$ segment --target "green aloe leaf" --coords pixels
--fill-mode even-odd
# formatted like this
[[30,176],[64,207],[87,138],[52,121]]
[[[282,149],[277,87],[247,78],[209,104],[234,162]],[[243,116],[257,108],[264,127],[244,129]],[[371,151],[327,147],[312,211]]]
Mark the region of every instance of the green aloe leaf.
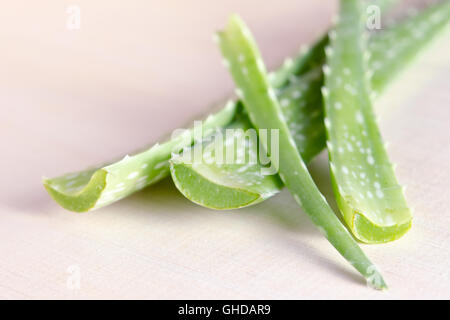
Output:
[[[398,183],[380,134],[372,108],[370,79],[371,75],[368,71],[368,54],[364,26],[364,14],[358,14],[357,2],[343,0],[341,4],[342,8],[340,17],[336,27],[330,34],[330,46],[327,50],[328,66],[325,67],[325,85],[322,91],[325,103],[325,116],[324,121],[328,137],[327,142],[333,187],[337,202],[346,223],[357,239],[369,243],[380,243],[395,240],[402,236],[411,226],[412,216],[403,193],[403,189]],[[396,44],[392,50],[401,50],[401,44]],[[400,54],[402,58],[410,52],[408,49],[406,53]],[[384,81],[378,81],[379,88]],[[382,79],[385,74],[376,79]]]
[[[193,143],[196,134],[192,128],[164,143],[155,145],[144,151],[131,156],[125,156],[122,160],[93,169],[64,175],[53,179],[43,179],[44,186],[55,201],[66,209],[77,212],[87,211],[105,206],[121,199],[139,190],[160,180],[169,174],[169,162],[172,152],[176,152]],[[207,135],[212,131],[228,124],[234,119],[237,108],[236,104],[231,103],[226,107],[203,121],[202,133]]]
[[[177,187],[187,198],[196,203],[213,209],[232,209],[260,202],[276,193],[281,189],[282,183],[277,175],[263,175],[261,170],[263,165],[258,162],[259,158],[257,149],[258,139],[256,131],[249,131],[252,127],[246,116],[241,113],[230,125],[217,131],[192,147],[179,154],[173,154],[171,161],[171,169],[173,181]],[[224,161],[228,150],[232,150],[231,161]],[[193,161],[196,154],[202,154],[200,161]],[[248,131],[255,134],[248,136]]]
[[[325,47],[328,43],[328,37],[323,37],[309,50],[294,60],[287,59],[279,70],[269,75],[270,84],[281,89],[276,90],[281,109],[297,147],[306,164],[326,147],[326,137],[323,119],[323,106],[321,90],[323,83],[323,63],[325,59]],[[171,168],[172,177],[177,187],[187,198],[200,205],[214,209],[234,209],[256,204],[277,193],[281,187],[278,176],[262,176],[257,174],[260,164],[250,166],[246,163],[229,166],[219,166],[216,160],[193,167],[184,161],[185,157],[177,157],[176,162]],[[412,64],[412,60],[432,41],[444,31],[450,20],[444,18],[449,15],[450,2],[446,2],[431,6],[416,16],[407,19],[385,30],[375,33],[370,37],[369,46],[370,55],[369,66],[373,73],[371,81],[374,96],[378,97],[405,67]],[[197,177],[194,184],[188,179],[180,179],[189,175]],[[416,30],[411,26],[421,26],[422,32],[419,37]],[[235,120],[233,127],[238,127],[244,122]],[[246,114],[240,114],[242,119]],[[230,198],[231,193],[236,197]]]
[[[343,225],[334,213],[314,183],[303,161],[283,116],[280,104],[273,89],[268,82],[265,67],[255,42],[249,30],[239,16],[233,15],[224,31],[219,33],[219,42],[223,57],[229,61],[229,70],[236,84],[238,93],[241,97],[242,101],[252,123],[259,131],[262,144],[281,179],[293,195],[295,199],[338,252],[346,259],[367,279],[368,283],[378,289],[385,289],[386,285],[381,275],[360,248],[349,232]],[[272,136],[269,138],[261,136],[261,130],[270,130]],[[271,139],[278,136],[278,139]]]

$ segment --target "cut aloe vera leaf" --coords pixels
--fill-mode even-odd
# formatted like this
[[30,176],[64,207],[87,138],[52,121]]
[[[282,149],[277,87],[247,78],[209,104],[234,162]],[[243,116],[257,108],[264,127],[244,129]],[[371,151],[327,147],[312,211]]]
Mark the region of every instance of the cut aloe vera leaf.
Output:
[[[233,15],[224,31],[218,33],[220,47],[223,55],[229,62],[229,69],[238,89],[237,90],[249,115],[251,122],[257,130],[268,129],[274,134],[270,139],[259,136],[272,164],[278,171],[281,179],[293,195],[295,199],[338,252],[346,259],[367,279],[368,283],[378,289],[387,288],[381,275],[360,248],[349,232],[343,225],[334,213],[314,183],[302,159],[282,114],[280,105],[273,89],[268,83],[265,67],[255,42],[249,30],[241,19],[237,15]],[[278,139],[272,139],[276,134],[278,132]]]
[[327,146],[329,155],[330,169],[334,192],[341,212],[346,223],[357,239],[369,243],[389,242],[400,237],[411,227],[412,217],[401,188],[397,181],[382,140],[374,115],[370,98],[370,83],[367,70],[368,55],[365,33],[364,15],[360,3],[355,0],[341,0],[341,9],[338,23],[330,35],[330,46],[327,50],[327,60],[328,66],[324,66],[325,74],[325,84],[322,91],[325,109],[324,121],[327,134]]
[[[200,205],[215,209],[232,209],[258,203],[278,192],[281,188],[282,184],[277,175],[262,175],[262,164],[257,162],[259,158],[258,153],[258,139],[256,131],[252,129],[251,125],[246,117],[242,114],[228,126],[203,139],[202,143],[197,143],[191,148],[185,150],[179,154],[174,154],[170,162],[173,181],[178,189],[190,200]],[[195,159],[195,154],[201,154],[203,158]]]
[[[326,147],[326,137],[323,119],[322,97],[320,89],[323,85],[323,78],[322,65],[325,55],[324,45],[328,43],[328,37],[324,37],[301,57],[296,58],[294,63],[282,64],[290,66],[291,76],[286,76],[287,67],[281,68],[282,72],[275,72],[276,76],[269,77],[270,83],[286,87],[276,92],[282,107],[282,112],[303,160],[307,163]],[[177,165],[171,168],[172,176],[178,189],[188,198],[201,205],[214,209],[228,209],[239,208],[255,204],[278,192],[278,177],[270,176],[260,176],[252,174],[256,167],[249,166],[252,183],[265,187],[260,190],[259,196],[254,194],[254,189],[248,185],[246,178],[247,164],[231,166],[223,175],[219,174],[222,170],[213,162],[207,165],[208,169],[198,173],[196,169],[201,167],[184,166],[183,157],[178,157]],[[372,88],[382,94],[387,86],[403,68],[412,64],[412,59],[428,46],[426,45],[444,31],[449,22],[440,20],[435,14],[439,12],[448,12],[449,2],[433,5],[428,9],[389,28],[374,34],[370,37],[369,48],[375,52],[370,56],[369,65],[373,71]],[[436,22],[434,27],[425,29],[424,35],[418,42],[413,32],[403,32],[410,29],[413,21],[415,25],[423,25],[431,20]],[[199,179],[195,185],[176,177],[182,169],[184,174],[199,175],[207,182],[208,187],[202,188]],[[232,201],[222,201],[233,191],[246,195],[251,197],[237,197]],[[212,189],[216,192],[214,197],[206,197],[204,191]],[[388,49],[382,50],[389,40],[389,47],[395,54],[390,54]],[[230,186],[236,186],[237,190],[230,190]],[[273,183],[267,183],[268,179],[274,179]],[[363,219],[359,219],[360,223],[367,223]],[[208,172],[214,173],[209,177]]]
[[[169,174],[169,162],[172,152],[177,152],[184,147],[192,144],[196,134],[192,128],[162,144],[156,144],[147,150],[132,156],[125,156],[122,160],[94,169],[68,174],[52,179],[43,179],[44,186],[55,201],[66,209],[77,212],[82,212],[100,208],[119,200],[139,190],[160,180]],[[237,104],[229,103],[226,107],[215,114],[208,117],[203,123],[202,134],[207,135],[218,128],[224,127],[232,121],[237,111]]]

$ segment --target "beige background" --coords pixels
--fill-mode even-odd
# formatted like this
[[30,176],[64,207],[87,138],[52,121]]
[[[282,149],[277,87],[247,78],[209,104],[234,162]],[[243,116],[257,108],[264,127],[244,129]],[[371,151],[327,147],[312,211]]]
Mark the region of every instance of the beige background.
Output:
[[[402,183],[408,185],[407,196],[415,211],[414,227],[401,241],[363,248],[384,273],[391,290],[381,293],[367,288],[359,275],[342,259],[319,233],[286,191],[259,205],[234,212],[217,212],[196,206],[181,196],[168,179],[112,206],[88,214],[73,214],[62,209],[50,200],[40,183],[41,175],[54,176],[98,163],[137,149],[207,110],[232,90],[232,82],[220,63],[219,51],[211,41],[212,32],[224,25],[229,13],[239,12],[252,28],[268,65],[275,68],[285,56],[295,53],[301,44],[309,43],[325,30],[336,7],[336,1],[269,0],[185,1],[13,1],[2,7],[0,14],[0,71],[0,164],[2,180],[0,184],[0,298],[346,298],[450,298],[450,186],[449,108],[450,38],[444,39],[392,88],[388,98],[378,103],[383,134],[390,143],[389,153],[398,166],[397,173]],[[326,157],[323,153],[310,169],[326,195],[331,198]],[[67,31],[65,10],[72,3],[81,7],[81,30]],[[80,289],[71,290],[67,285],[71,268],[79,268]]]

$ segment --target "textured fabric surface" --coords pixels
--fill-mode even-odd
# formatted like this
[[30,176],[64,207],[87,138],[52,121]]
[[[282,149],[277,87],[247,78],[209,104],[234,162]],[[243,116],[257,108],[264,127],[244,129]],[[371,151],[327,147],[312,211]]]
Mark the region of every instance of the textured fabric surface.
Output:
[[[325,30],[336,7],[336,1],[264,1],[264,7],[257,1],[127,1],[86,1],[77,1],[81,11],[81,29],[71,31],[66,28],[68,2],[60,1],[29,2],[15,1],[1,11],[0,38],[4,39],[4,48],[0,54],[0,164],[2,179],[0,186],[0,298],[263,298],[286,299],[309,298],[450,298],[450,126],[450,42],[448,37],[435,45],[409,72],[404,74],[377,105],[383,137],[390,142],[389,155],[396,164],[400,183],[407,185],[406,198],[415,209],[413,227],[401,240],[384,245],[362,246],[369,256],[381,269],[391,289],[379,293],[365,286],[364,281],[337,253],[314,227],[286,190],[268,201],[239,211],[219,212],[198,207],[182,197],[168,179],[109,207],[86,214],[74,214],[61,209],[49,197],[40,183],[41,175],[53,176],[103,162],[139,148],[182,125],[231,92],[232,80],[220,64],[219,52],[211,40],[211,33],[224,24],[229,13],[239,12],[254,31],[268,65],[274,68],[285,56],[295,53],[301,44],[309,43]],[[310,166],[313,176],[327,197],[333,199],[329,180],[327,159],[325,152]]]

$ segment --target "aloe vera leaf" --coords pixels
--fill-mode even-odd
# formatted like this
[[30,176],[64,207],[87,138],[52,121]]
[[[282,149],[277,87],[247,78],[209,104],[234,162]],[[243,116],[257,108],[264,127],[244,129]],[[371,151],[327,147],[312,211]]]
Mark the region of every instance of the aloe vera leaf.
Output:
[[[233,209],[246,206],[260,202],[276,193],[281,189],[282,183],[278,176],[261,174],[262,165],[256,161],[259,159],[257,152],[258,138],[255,130],[253,135],[246,135],[252,127],[245,115],[241,114],[229,125],[218,130],[210,136],[203,139],[202,143],[196,143],[191,149],[185,149],[181,154],[173,154],[171,161],[171,171],[173,180],[176,186],[188,199],[200,205],[215,209]],[[232,161],[226,162],[224,158],[229,149],[232,148]],[[193,162],[194,156],[199,152],[203,155],[201,161]],[[220,152],[216,151],[216,147],[220,148]],[[221,144],[217,145],[220,138]]]
[[[280,71],[273,73],[269,78],[271,85],[284,86],[283,90],[277,90],[277,96],[282,105],[282,111],[298,149],[306,164],[326,147],[326,137],[323,119],[322,97],[320,89],[323,85],[323,75],[322,68],[325,57],[324,47],[328,42],[328,36],[323,38],[301,57],[297,57],[294,63],[284,63]],[[176,165],[171,167],[172,177],[177,187],[187,198],[200,205],[214,209],[229,209],[240,208],[258,203],[277,193],[280,187],[279,177],[257,175],[258,166],[249,166],[245,164],[230,166],[223,172],[224,167],[216,165],[215,161],[199,166],[193,167],[183,162],[184,157],[177,157]],[[376,97],[383,93],[388,84],[392,82],[404,67],[410,65],[412,60],[449,24],[449,20],[442,20],[448,13],[449,2],[434,5],[414,17],[405,20],[380,32],[373,34],[370,38],[369,47],[372,52],[369,63],[370,69],[373,70],[372,89],[378,91]],[[434,22],[433,27],[425,29],[422,37],[418,40],[414,34],[412,25],[423,25],[429,22]],[[180,178],[189,175],[197,177],[194,184],[188,179]],[[231,194],[235,194],[235,199],[224,201]],[[254,184],[258,186],[259,194],[255,194]],[[286,65],[290,67],[288,76]],[[206,187],[201,187],[204,181]],[[394,52],[392,56],[390,49]],[[236,122],[234,127],[240,123]]]
[[364,16],[359,2],[355,0],[341,0],[341,7],[339,21],[330,35],[330,46],[327,51],[327,63],[325,75],[325,84],[322,91],[325,108],[325,116],[324,121],[328,138],[327,143],[333,189],[341,212],[346,223],[357,239],[369,243],[387,242],[399,238],[410,228],[412,217],[403,194],[402,188],[397,181],[375,120],[370,97],[371,88],[367,70],[368,55],[364,26]]
[[[96,168],[80,172],[72,173],[51,179],[43,178],[43,183],[47,191],[56,202],[66,209],[77,212],[82,212],[100,208],[119,200],[143,188],[160,180],[169,174],[169,160],[172,152],[178,152],[181,148],[191,145],[195,136],[193,128],[176,137],[161,144],[156,144],[144,151],[132,156],[125,156],[122,160]],[[203,123],[202,131],[207,136],[211,131],[229,124],[235,116],[237,108],[236,104],[231,103],[215,114],[208,117]]]
[[334,213],[314,183],[299,153],[282,114],[281,107],[275,94],[267,79],[265,68],[258,49],[249,30],[241,19],[236,15],[232,15],[224,31],[219,32],[219,43],[223,56],[229,61],[231,74],[242,97],[243,102],[252,123],[258,129],[278,130],[279,159],[273,150],[276,142],[272,144],[272,139],[261,139],[264,147],[268,153],[273,165],[277,168],[280,177],[291,192],[298,203],[311,218],[329,241],[338,251],[346,259],[367,279],[368,283],[378,289],[387,288],[381,275],[376,268],[365,255],[356,242]]

